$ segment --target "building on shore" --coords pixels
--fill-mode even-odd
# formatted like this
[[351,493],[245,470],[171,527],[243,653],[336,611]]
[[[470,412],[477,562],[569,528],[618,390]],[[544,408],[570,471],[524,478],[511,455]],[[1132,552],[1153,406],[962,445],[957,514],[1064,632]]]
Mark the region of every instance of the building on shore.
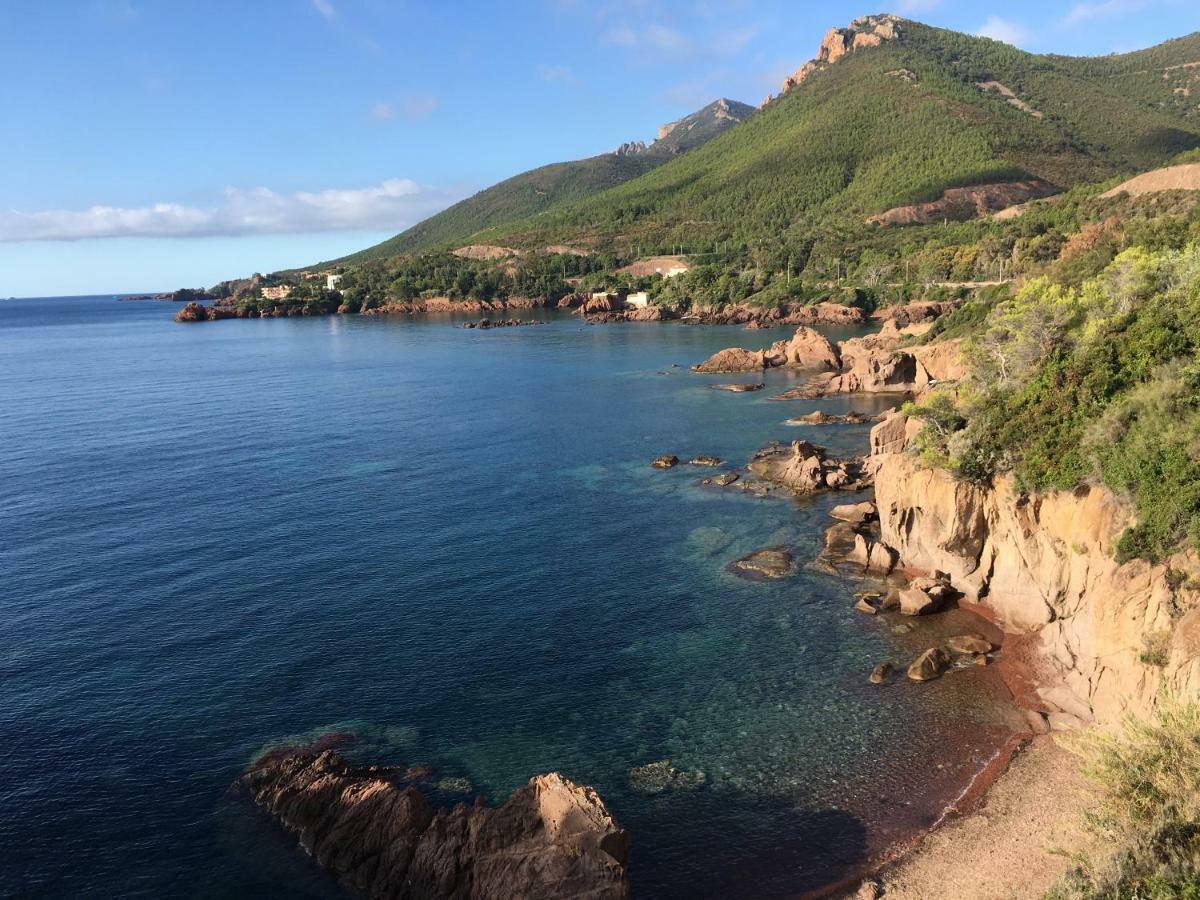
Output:
[[264,300],[279,300],[286,299],[291,293],[292,289],[290,285],[279,285],[277,286],[266,286],[261,288],[261,294]]
[[343,275],[339,274],[329,274],[326,279],[326,290],[339,290],[338,285],[343,280]]
[[648,292],[642,291],[628,294],[625,299],[625,303],[627,307],[635,309],[646,309],[649,305],[649,297]]

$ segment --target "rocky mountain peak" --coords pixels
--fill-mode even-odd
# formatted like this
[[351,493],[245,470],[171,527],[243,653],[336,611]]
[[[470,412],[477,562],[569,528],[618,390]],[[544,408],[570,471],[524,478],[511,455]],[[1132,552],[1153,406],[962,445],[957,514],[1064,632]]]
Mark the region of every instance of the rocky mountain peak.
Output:
[[[781,94],[802,83],[814,72],[835,63],[845,56],[858,50],[878,46],[886,41],[894,40],[900,35],[903,22],[899,17],[889,14],[859,17],[844,28],[831,28],[825,35],[814,59],[805,63],[794,73],[786,78],[781,86]],[[761,105],[766,107],[775,97],[768,96]]]
[[693,149],[726,129],[743,121],[754,112],[753,106],[724,98],[720,98],[701,109],[678,120],[664,124],[658,130],[656,140],[650,144],[640,141],[624,143],[613,152],[617,157],[645,153],[677,154]]

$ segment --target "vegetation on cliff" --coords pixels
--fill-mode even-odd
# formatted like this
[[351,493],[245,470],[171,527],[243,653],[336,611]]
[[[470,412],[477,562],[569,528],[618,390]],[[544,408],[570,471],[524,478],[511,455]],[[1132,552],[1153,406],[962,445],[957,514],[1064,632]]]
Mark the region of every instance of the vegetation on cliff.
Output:
[[[1200,379],[1200,212],[1164,221],[1136,232],[1133,242],[1093,276],[1075,284],[1079,270],[1061,268],[1025,284],[1010,300],[978,299],[955,314],[974,331],[967,344],[975,373],[953,403],[948,396],[930,398],[915,411],[932,422],[921,441],[931,461],[952,466],[964,477],[985,482],[998,472],[1013,471],[1023,490],[1069,489],[1095,478],[1134,501],[1138,522],[1119,539],[1119,558],[1163,559],[1186,537],[1200,547]],[[1093,266],[1116,251],[1116,244],[1101,253],[1091,251]],[[956,328],[953,316],[941,327]]]

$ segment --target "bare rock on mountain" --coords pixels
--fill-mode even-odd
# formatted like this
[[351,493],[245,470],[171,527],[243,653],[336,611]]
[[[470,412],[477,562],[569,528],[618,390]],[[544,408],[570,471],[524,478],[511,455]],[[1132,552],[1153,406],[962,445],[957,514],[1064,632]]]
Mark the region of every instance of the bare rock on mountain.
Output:
[[[803,83],[814,73],[829,65],[833,65],[849,54],[880,45],[886,41],[894,40],[899,36],[902,20],[893,15],[863,16],[844,28],[832,28],[826,33],[818,50],[816,58],[805,63],[784,81],[781,87],[782,94]],[[767,106],[774,98],[768,96],[761,105]]]
[[333,752],[299,752],[267,755],[239,780],[238,786],[298,839],[308,853],[349,888],[367,897],[418,900],[449,898],[472,900],[504,896],[532,898],[622,900],[630,894],[626,874],[628,839],[594,790],[576,785],[556,773],[535,777],[498,808],[461,804],[449,809],[434,809],[417,786],[404,783],[402,770],[378,766],[354,767]]
[[1059,189],[1048,182],[1036,178],[1026,181],[989,184],[946,189],[938,200],[893,208],[868,218],[867,222],[887,226],[937,223],[945,220],[964,221],[985,216],[1012,206],[1058,193]]

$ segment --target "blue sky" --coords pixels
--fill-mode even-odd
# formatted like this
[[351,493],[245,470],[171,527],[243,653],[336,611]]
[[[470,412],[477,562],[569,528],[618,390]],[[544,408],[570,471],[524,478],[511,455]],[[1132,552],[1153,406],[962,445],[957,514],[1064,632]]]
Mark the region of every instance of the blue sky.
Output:
[[[880,8],[853,3],[792,0],[514,0],[503,3],[366,0],[0,0],[0,296],[162,290],[312,262],[364,247],[493,182],[540,164],[601,153],[627,140],[652,138],[657,126],[721,96],[757,103],[815,50],[825,29]],[[1080,54],[1119,53],[1200,29],[1200,5],[1191,0],[1097,0],[1093,2],[896,0],[890,11],[941,26],[1001,38],[1030,50]]]

